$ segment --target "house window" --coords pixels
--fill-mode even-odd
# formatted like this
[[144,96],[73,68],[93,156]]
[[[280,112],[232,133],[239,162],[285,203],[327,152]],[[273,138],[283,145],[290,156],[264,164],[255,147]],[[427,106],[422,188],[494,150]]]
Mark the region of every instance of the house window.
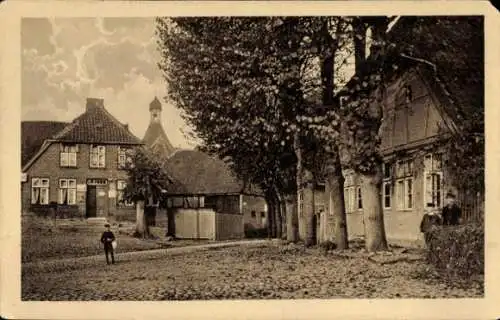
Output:
[[413,208],[413,184],[414,164],[412,159],[406,160],[398,161],[396,165],[396,186],[397,208],[399,210],[409,210]]
[[440,208],[442,205],[442,173],[427,173],[425,182],[426,198],[426,206],[430,208],[429,204],[433,204],[435,208]]
[[90,167],[93,168],[105,168],[105,146],[90,145]]
[[122,147],[118,147],[118,168],[122,169],[126,168],[127,162],[131,162],[131,158],[129,154],[130,148]]
[[256,218],[256,212],[255,211],[251,211],[251,216],[252,218]]
[[357,190],[357,198],[356,196],[357,202],[357,209],[360,210],[363,208],[362,205],[362,196],[361,187],[358,187]]
[[69,205],[75,205],[76,203],[76,179],[60,179],[59,181],[59,185],[58,204]]
[[441,172],[442,168],[442,155],[440,154],[430,154],[425,156],[424,165],[426,173],[427,172]]
[[49,179],[41,178],[32,178],[32,192],[31,203],[34,204],[38,204],[47,205],[49,202]]
[[384,209],[390,209],[392,200],[391,198],[392,196],[392,182],[391,182],[393,166],[392,163],[384,163],[383,166],[383,180],[384,178],[383,187],[383,201]]
[[425,183],[424,187],[425,191],[425,206],[428,208],[431,203],[436,208],[441,208],[443,201],[443,192],[442,194],[443,186],[442,161],[442,154],[429,154],[424,157]]
[[413,177],[408,177],[406,178],[397,180],[397,208],[400,210],[409,210],[413,208]]
[[383,189],[384,209],[390,209],[391,207],[391,191],[392,193],[391,186],[391,182],[384,182],[383,185]]
[[399,161],[396,166],[396,177],[399,178],[413,176],[413,172],[414,168],[412,160],[405,160],[403,161]]
[[78,150],[77,145],[73,144],[61,144],[60,153],[60,166],[63,167],[76,167],[77,165],[77,154]]
[[116,203],[117,207],[123,206],[128,207],[133,206],[133,202],[129,201],[125,199],[125,191],[127,184],[128,183],[124,180],[117,180],[117,192]]

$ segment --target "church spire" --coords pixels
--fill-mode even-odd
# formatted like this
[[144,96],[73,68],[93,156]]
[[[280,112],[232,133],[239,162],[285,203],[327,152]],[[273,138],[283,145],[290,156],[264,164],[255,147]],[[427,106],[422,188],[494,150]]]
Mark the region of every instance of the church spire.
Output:
[[162,107],[161,103],[156,96],[155,96],[154,100],[150,103],[149,108],[151,116],[151,122],[155,122],[160,123],[161,121],[161,115]]

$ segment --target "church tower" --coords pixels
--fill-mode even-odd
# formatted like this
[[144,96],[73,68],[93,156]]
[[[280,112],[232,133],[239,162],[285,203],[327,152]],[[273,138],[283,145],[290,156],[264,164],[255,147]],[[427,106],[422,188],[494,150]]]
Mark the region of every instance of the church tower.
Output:
[[162,124],[161,123],[161,116],[162,106],[160,101],[159,101],[156,96],[153,101],[150,103],[149,108],[150,113],[151,117],[150,122],[153,123],[153,122]]
[[175,150],[175,149],[169,140],[166,134],[162,125],[161,117],[162,111],[162,104],[156,96],[149,105],[150,118],[150,122],[143,139],[143,141],[147,147],[148,147],[160,157],[167,157],[171,155]]

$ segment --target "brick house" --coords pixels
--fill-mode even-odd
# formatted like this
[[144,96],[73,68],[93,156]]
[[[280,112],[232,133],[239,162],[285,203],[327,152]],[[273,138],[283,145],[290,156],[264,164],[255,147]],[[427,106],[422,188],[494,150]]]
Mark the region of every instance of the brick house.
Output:
[[132,203],[127,203],[123,198],[123,191],[126,185],[127,173],[123,168],[127,160],[126,151],[141,145],[141,141],[128,130],[128,126],[121,123],[106,110],[103,99],[87,98],[85,112],[69,123],[43,122],[22,122],[22,211],[47,215],[51,202],[57,202],[58,214],[65,216],[87,218],[120,218],[120,216],[135,216],[135,209]]
[[234,177],[231,171],[223,161],[196,150],[178,150],[167,159],[166,164],[167,171],[184,186],[184,190],[168,193],[166,200],[168,210],[172,210],[175,217],[175,228],[176,236],[180,238],[213,239],[219,240],[244,237],[244,228],[245,224],[258,228],[266,226],[267,217],[267,205],[261,193],[256,189],[246,185]]
[[[484,209],[484,195],[477,194],[465,196],[458,191],[450,177],[450,172],[445,162],[446,150],[443,145],[447,138],[458,133],[461,120],[471,115],[475,108],[484,107],[484,91],[483,52],[481,46],[466,39],[482,36],[473,32],[478,25],[482,25],[481,18],[454,18],[455,28],[446,29],[438,22],[439,18],[424,18],[422,25],[433,31],[421,36],[408,33],[417,17],[402,17],[388,35],[389,39],[405,48],[411,47],[414,56],[402,54],[390,58],[397,68],[385,84],[386,90],[382,103],[384,110],[384,118],[382,122],[382,137],[380,149],[384,159],[383,173],[382,200],[387,238],[419,241],[420,237],[419,224],[425,211],[433,207],[442,208],[445,194],[450,191],[457,194],[466,219],[472,219],[475,214]],[[345,169],[344,193],[347,216],[348,232],[350,236],[364,235],[363,204],[359,178],[351,169]],[[339,95],[340,102],[349,100],[348,87],[358,85],[354,77]],[[331,211],[326,222],[330,226],[325,230],[334,230]],[[432,43],[447,44],[437,49],[432,47]],[[323,233],[323,238],[331,238],[332,234]]]

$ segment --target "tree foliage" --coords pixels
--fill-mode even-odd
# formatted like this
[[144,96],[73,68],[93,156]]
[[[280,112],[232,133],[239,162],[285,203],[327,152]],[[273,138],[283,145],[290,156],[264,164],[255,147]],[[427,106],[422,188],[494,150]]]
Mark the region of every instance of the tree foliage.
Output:
[[158,19],[159,44],[163,58],[159,65],[169,86],[169,97],[184,113],[186,121],[193,127],[203,144],[203,149],[228,161],[239,177],[248,182],[258,184],[265,192],[291,194],[302,187],[293,178],[301,173],[297,171],[297,148],[301,148],[301,167],[312,171],[317,176],[323,176],[325,161],[334,150],[333,146],[338,135],[339,117],[330,100],[324,108],[325,93],[329,91],[328,96],[333,96],[335,83],[327,84],[323,75],[325,56],[331,55],[329,68],[346,63],[345,59],[336,59],[335,53],[346,47],[349,35],[345,32],[349,25],[349,19],[337,17],[257,17],[253,18],[220,17],[216,18],[184,18]]
[[125,169],[128,175],[128,179],[124,194],[125,199],[135,202],[151,200],[156,203],[160,198],[162,193],[182,187],[172,179],[163,168],[163,164],[146,149],[141,147],[130,152]]

